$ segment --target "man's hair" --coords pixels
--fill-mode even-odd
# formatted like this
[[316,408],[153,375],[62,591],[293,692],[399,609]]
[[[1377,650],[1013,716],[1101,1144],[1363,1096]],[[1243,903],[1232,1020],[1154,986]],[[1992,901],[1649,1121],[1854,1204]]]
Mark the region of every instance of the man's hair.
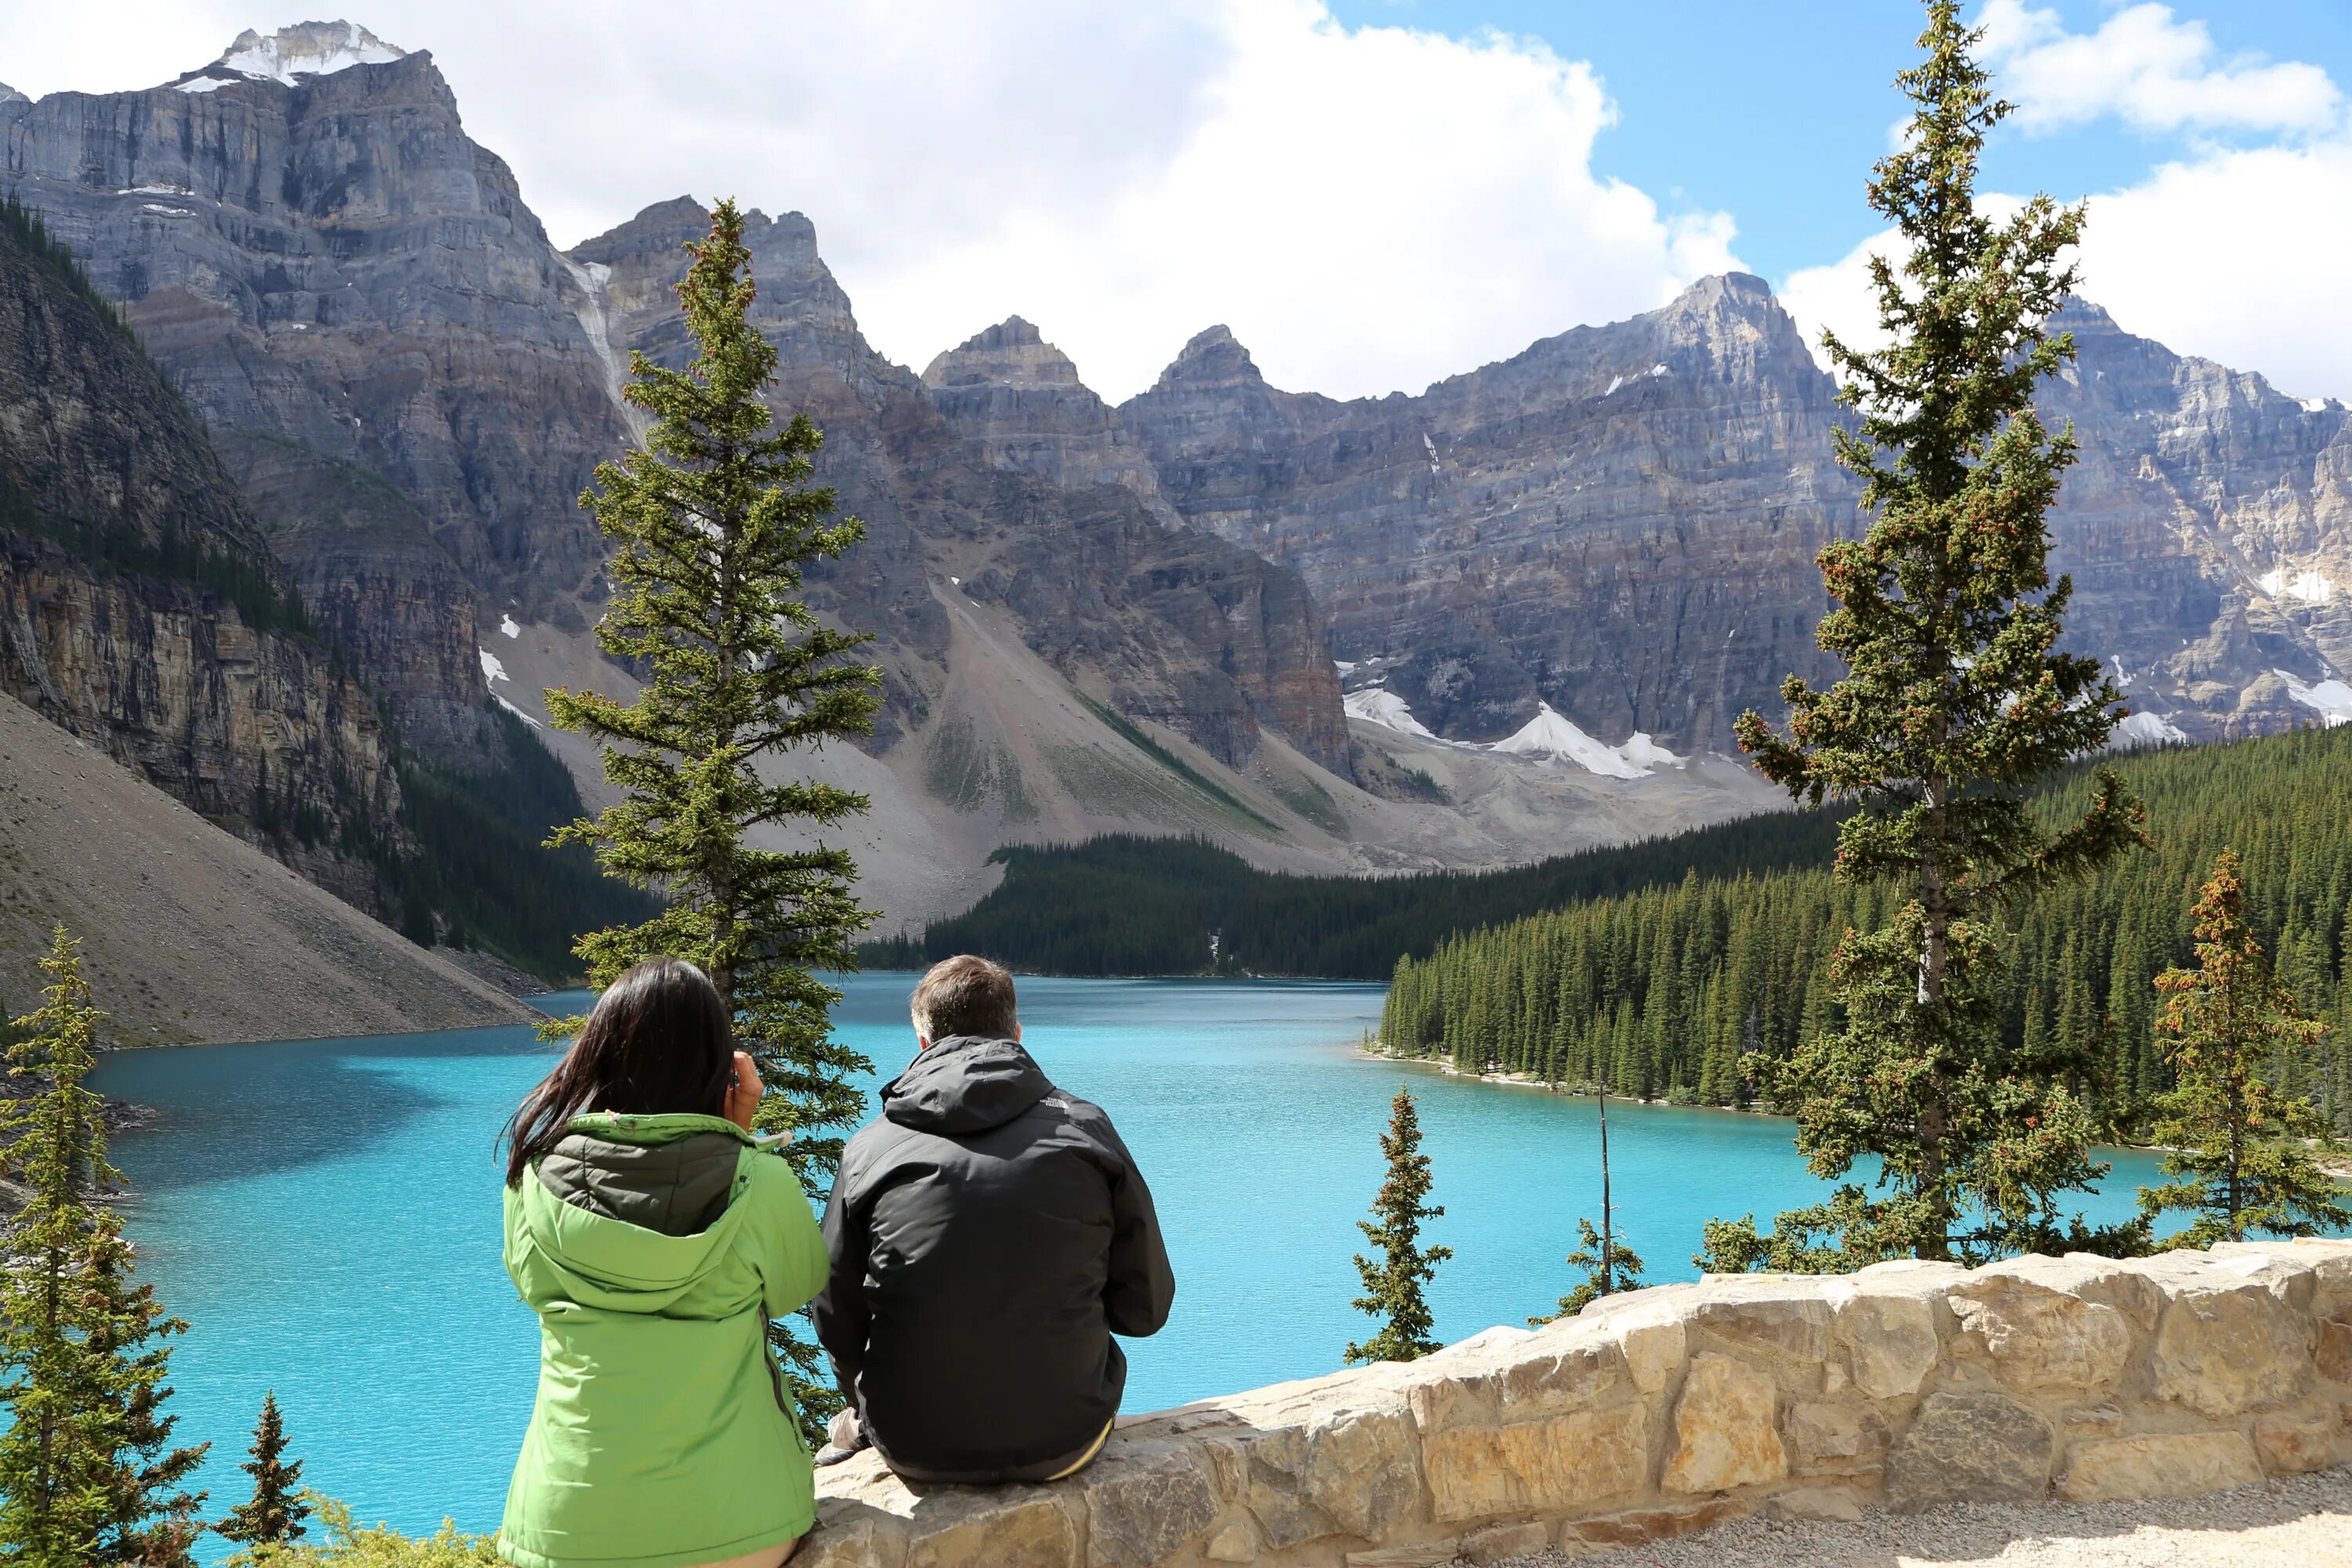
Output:
[[940,962],[926,972],[912,995],[910,1009],[917,1033],[931,1042],[963,1036],[1010,1037],[1018,1026],[1013,978],[1006,968],[977,955],[961,954]]

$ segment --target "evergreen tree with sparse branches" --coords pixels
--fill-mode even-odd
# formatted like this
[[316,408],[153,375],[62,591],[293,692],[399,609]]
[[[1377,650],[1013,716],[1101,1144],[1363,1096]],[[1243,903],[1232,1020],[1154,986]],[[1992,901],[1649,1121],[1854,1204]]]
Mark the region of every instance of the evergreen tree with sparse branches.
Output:
[[2054,832],[2035,820],[2022,790],[2106,741],[2122,714],[2097,662],[2057,649],[2072,583],[2049,575],[2047,515],[2075,448],[2071,430],[2049,433],[2032,407],[2034,386],[2074,355],[2071,334],[2051,335],[2047,322],[2071,292],[2084,213],[2037,195],[2006,224],[1979,210],[1973,190],[1983,142],[2011,107],[1994,99],[1956,0],[1929,0],[1921,63],[1898,79],[1916,107],[1900,148],[1877,164],[1868,199],[1900,232],[1907,255],[1870,264],[1885,347],[1867,352],[1823,336],[1860,427],[1837,431],[1840,461],[1863,479],[1868,531],[1822,552],[1822,577],[1836,605],[1819,625],[1818,643],[1848,670],[1826,690],[1790,677],[1785,734],[1750,710],[1737,731],[1761,772],[1801,800],[1859,803],[1840,830],[1836,876],[1850,882],[1885,881],[1906,894],[1887,925],[1847,931],[1831,969],[1836,1016],[1785,1060],[1748,1064],[1775,1107],[1799,1118],[1799,1144],[1817,1175],[1837,1181],[1867,1159],[1880,1168],[1876,1193],[1849,1180],[1824,1204],[1782,1215],[1768,1237],[1748,1220],[1710,1224],[1707,1258],[1717,1268],[1843,1269],[1897,1256],[1977,1260],[2025,1249],[2132,1249],[2137,1234],[2089,1232],[2060,1206],[2105,1171],[2087,1153],[2094,1127],[2061,1062],[2005,1053],[1999,1026],[2000,917],[2021,895],[2087,871],[2146,837],[2140,808],[2114,773],[2102,773],[2084,815]]
[[2159,1171],[2171,1181],[2140,1191],[2140,1208],[2151,1221],[2176,1211],[2197,1216],[2167,1245],[2199,1248],[2221,1240],[2242,1241],[2251,1233],[2282,1237],[2315,1236],[2352,1227],[2343,1188],[2314,1159],[2310,1142],[2327,1140],[2330,1128],[2317,1108],[2293,1086],[2307,1068],[2326,1026],[2305,1016],[2289,989],[2275,979],[2246,915],[2246,889],[2238,854],[2227,849],[2217,858],[2196,907],[2198,969],[2168,968],[2154,981],[2164,1007],[2155,1024],[2175,1077],[2175,1089],[2158,1097],[2154,1140],[2168,1150]]
[[239,1467],[254,1479],[254,1493],[247,1501],[236,1507],[215,1527],[217,1534],[248,1547],[284,1544],[302,1539],[312,1507],[299,1486],[302,1462],[283,1459],[286,1442],[280,1412],[272,1390],[267,1391],[255,1430],[249,1458]]
[[1433,1182],[1431,1162],[1423,1153],[1415,1102],[1402,1086],[1392,1102],[1391,1121],[1381,1141],[1387,1173],[1372,1205],[1373,1219],[1357,1222],[1377,1253],[1376,1258],[1354,1257],[1365,1293],[1351,1305],[1375,1320],[1380,1328],[1368,1341],[1345,1347],[1346,1362],[1412,1361],[1442,1348],[1432,1335],[1433,1319],[1423,1293],[1438,1265],[1452,1256],[1450,1247],[1420,1245],[1421,1224],[1444,1215],[1444,1207],[1425,1205]]
[[[878,674],[850,658],[869,638],[825,626],[801,595],[803,573],[813,562],[839,557],[864,536],[856,518],[833,519],[834,491],[810,484],[821,435],[803,414],[778,431],[761,394],[774,380],[777,353],[746,315],[754,295],[740,213],[731,200],[719,203],[678,292],[696,356],[685,370],[668,370],[636,353],[625,395],[656,417],[643,447],[597,468],[595,488],[582,497],[612,546],[613,599],[596,630],[601,648],[644,677],[635,701],[560,689],[546,693],[554,723],[600,741],[604,773],[623,797],[598,816],[569,825],[550,842],[592,844],[607,871],[670,901],[644,924],[590,932],[575,949],[598,987],[647,956],[674,953],[702,966],[730,1005],[740,1045],[753,1056],[769,1089],[760,1125],[795,1134],[785,1153],[807,1187],[821,1196],[830,1182],[845,1131],[864,1116],[864,1097],[852,1079],[872,1064],[832,1036],[829,1012],[840,994],[818,976],[856,968],[856,938],[874,919],[854,898],[855,862],[846,849],[822,842],[787,849],[760,847],[757,835],[819,837],[867,807],[866,796],[779,769],[783,754],[869,731]],[[814,1346],[778,1328],[813,1445],[841,1399],[821,1375]]]
[[1560,1298],[1553,1313],[1527,1320],[1532,1327],[1575,1316],[1594,1300],[1612,1294],[1641,1288],[1637,1282],[1645,1268],[1642,1259],[1616,1236],[1605,1241],[1590,1218],[1578,1218],[1580,1247],[1567,1256],[1565,1262],[1583,1277],[1568,1293]]
[[0,1284],[0,1390],[13,1418],[0,1439],[0,1559],[33,1568],[85,1568],[93,1563],[173,1568],[190,1563],[203,1495],[182,1489],[207,1446],[173,1447],[170,1440],[176,1418],[165,1414],[170,1339],[186,1325],[166,1315],[149,1287],[133,1283],[134,1258],[106,1195],[121,1184],[109,1163],[101,1100],[84,1082],[94,1065],[99,1012],[82,973],[78,943],[60,925],[43,967],[50,980],[38,1010],[12,1021],[18,1038],[8,1053],[11,1077],[30,1080],[37,1090],[0,1110],[0,1170],[24,1185],[26,1198],[4,1236],[6,1268]]

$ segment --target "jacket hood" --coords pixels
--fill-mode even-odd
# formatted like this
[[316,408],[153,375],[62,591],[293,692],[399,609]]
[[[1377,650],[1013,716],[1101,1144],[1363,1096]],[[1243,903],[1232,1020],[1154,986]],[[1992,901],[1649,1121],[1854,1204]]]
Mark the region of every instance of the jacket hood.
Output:
[[1018,1041],[1001,1037],[951,1037],[923,1050],[910,1066],[882,1090],[884,1114],[890,1121],[915,1131],[962,1137],[1001,1126],[1019,1116],[1053,1090],[1054,1086]]
[[708,1116],[592,1113],[573,1119],[562,1142],[526,1174],[518,1194],[524,1227],[562,1279],[570,1299],[612,1310],[657,1312],[726,1260],[740,1226],[740,1208],[731,1201],[749,1179],[742,1163],[754,1148],[751,1138],[724,1119]]

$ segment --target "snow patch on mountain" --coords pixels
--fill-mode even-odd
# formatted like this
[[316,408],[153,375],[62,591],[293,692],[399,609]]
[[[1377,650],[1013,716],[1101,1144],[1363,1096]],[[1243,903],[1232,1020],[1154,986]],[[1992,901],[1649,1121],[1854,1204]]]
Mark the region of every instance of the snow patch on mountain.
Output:
[[501,661],[488,649],[477,647],[485,681],[491,683],[509,680],[509,677]]
[[2107,743],[2109,749],[2126,749],[2186,742],[2189,737],[2165,716],[2145,711],[2136,711],[2124,718],[2116,727]]
[[[330,74],[361,64],[388,64],[406,57],[407,51],[384,42],[362,26],[343,19],[332,22],[308,22],[284,27],[266,38],[251,28],[241,33],[217,63],[248,79],[276,80],[292,86],[299,76]],[[185,86],[183,90],[202,90]]]
[[1396,694],[1380,687],[1371,687],[1346,695],[1343,700],[1343,707],[1347,714],[1405,734],[1434,740],[1438,738],[1413,717],[1407,703]]
[[502,617],[499,629],[501,634],[511,639],[520,638],[520,627],[510,614],[505,614]]
[[2283,565],[2262,575],[2258,580],[2263,591],[2274,598],[2285,597],[2309,604],[2326,604],[2332,598],[2333,585],[2323,574],[2307,570],[2290,574]]
[[1538,714],[1516,732],[1488,748],[1495,752],[1569,762],[1598,775],[1633,780],[1647,776],[1648,763],[1635,761],[1628,752],[1636,748],[1644,758],[1673,755],[1654,744],[1646,734],[1637,733],[1623,749],[1609,746],[1586,732],[1547,703],[1539,702]]
[[2352,721],[2352,686],[2340,679],[2327,679],[2314,684],[2306,683],[2286,670],[2274,668],[2273,673],[2287,684],[2289,699],[2296,704],[2319,711],[2328,728]]

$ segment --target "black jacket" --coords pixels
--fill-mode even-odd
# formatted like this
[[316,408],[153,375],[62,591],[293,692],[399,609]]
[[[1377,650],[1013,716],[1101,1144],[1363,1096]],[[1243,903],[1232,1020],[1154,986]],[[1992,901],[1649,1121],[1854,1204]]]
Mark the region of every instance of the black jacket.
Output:
[[1104,1111],[1055,1089],[1015,1040],[966,1037],[938,1041],[882,1091],[884,1114],[848,1141],[823,1224],[833,1268],[829,1285],[810,1306],[818,1334],[869,1438],[896,1472],[927,1480],[982,1482],[1016,1478],[1083,1455],[1116,1415],[1126,1378],[1126,1358],[1110,1335],[1150,1336],[1167,1321],[1175,1287],[1148,1186]]

